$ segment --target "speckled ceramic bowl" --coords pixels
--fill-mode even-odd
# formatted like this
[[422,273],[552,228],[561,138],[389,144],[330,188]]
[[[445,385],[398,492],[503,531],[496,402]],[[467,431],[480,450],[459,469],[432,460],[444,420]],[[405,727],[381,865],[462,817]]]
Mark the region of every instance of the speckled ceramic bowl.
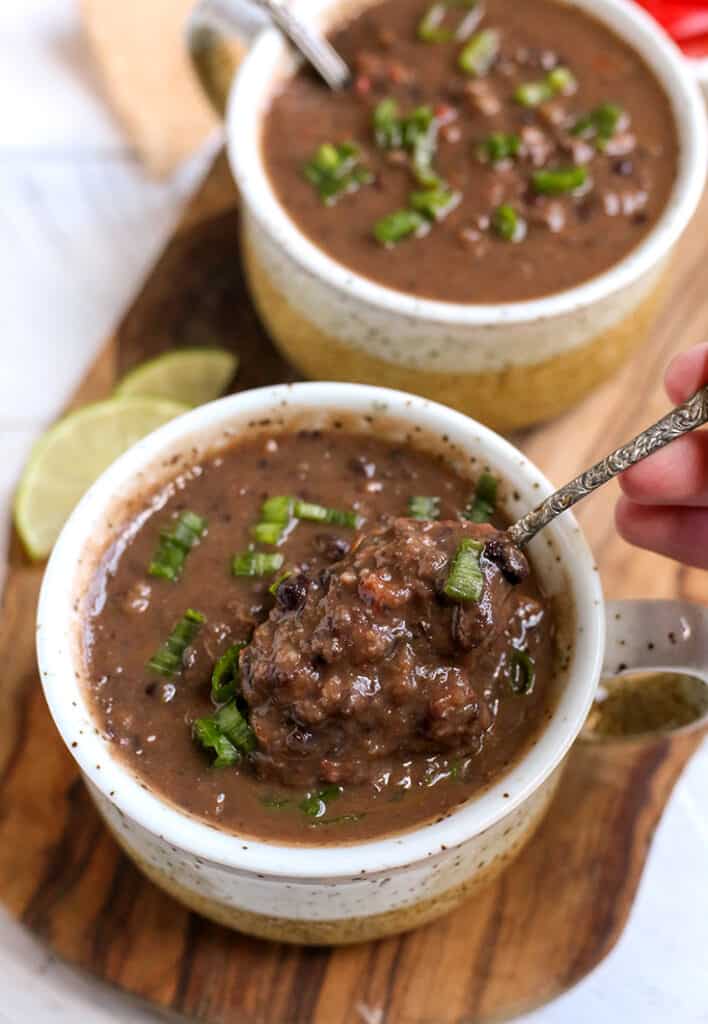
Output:
[[350,429],[403,441],[413,435],[417,444],[440,452],[463,472],[488,467],[503,481],[499,498],[511,518],[523,512],[549,491],[549,483],[513,446],[458,412],[403,393],[356,385],[320,383],[267,388],[234,395],[186,414],[145,439],[118,460],[88,492],[68,521],[50,559],[43,585],[38,616],[38,654],[46,697],[58,728],[81,769],[101,813],[123,847],[155,882],[195,909],[223,923],[262,936],[300,942],[352,942],[406,929],[445,912],[499,871],[530,837],[553,795],[563,760],[583,723],[600,673],[604,636],[602,594],[592,558],[572,516],[564,517],[533,542],[532,554],[539,578],[560,611],[559,662],[568,660],[561,674],[556,712],[538,740],[508,774],[443,821],[375,841],[323,848],[280,844],[227,834],[190,816],[145,787],[116,756],[113,745],[94,724],[84,695],[81,626],[88,585],[101,554],[139,507],[141,494],[178,473],[180,466],[244,434],[271,431],[281,423],[312,427],[343,418]]
[[[554,415],[574,404],[593,387],[613,372],[644,339],[657,311],[673,247],[691,219],[704,186],[706,166],[706,114],[694,76],[674,44],[642,9],[626,0],[560,0],[590,11],[643,55],[670,96],[680,139],[680,162],[676,184],[667,208],[648,238],[609,271],[573,289],[535,300],[501,305],[457,304],[420,299],[374,283],[336,262],[304,236],[275,197],[265,170],[260,145],[262,119],[276,85],[293,70],[293,57],[276,29],[263,29],[257,35],[230,88],[226,117],[229,158],[243,201],[242,252],[254,301],[272,337],[285,354],[309,377],[359,381],[403,388],[455,406],[497,429],[510,430]],[[254,23],[243,24],[243,6],[236,0],[206,0],[197,8],[190,37],[196,65],[213,98],[223,99],[228,77],[220,34],[204,29],[206,24],[242,26],[242,34],[253,36]],[[300,5],[307,17],[329,28],[344,11],[372,0],[308,0]]]

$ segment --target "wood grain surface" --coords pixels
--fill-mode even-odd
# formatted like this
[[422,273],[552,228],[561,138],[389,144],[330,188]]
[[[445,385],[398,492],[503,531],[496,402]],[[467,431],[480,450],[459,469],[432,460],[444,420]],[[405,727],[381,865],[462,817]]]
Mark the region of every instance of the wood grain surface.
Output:
[[[213,1024],[456,1024],[500,1020],[548,1000],[583,977],[613,947],[625,924],[657,823],[677,777],[703,737],[699,731],[643,744],[629,742],[577,743],[551,811],[535,838],[509,870],[478,897],[445,919],[405,936],[339,950],[288,948],[243,937],[190,914],[144,879],[107,834],[50,719],[39,687],[34,652],[34,614],[42,568],[28,566],[13,541],[0,638],[0,901],[60,956],[161,1007]],[[81,388],[77,403],[106,394],[119,374],[142,359],[176,345],[208,343],[230,346],[242,355],[238,388],[297,377],[273,350],[249,303],[236,251],[237,201],[224,161],[220,158],[142,291]],[[660,415],[668,406],[660,384],[664,367],[674,352],[708,337],[708,299],[701,273],[708,264],[708,201],[704,204],[675,258],[672,292],[648,344],[622,373],[569,415],[514,439],[554,481],[561,482]],[[615,535],[611,513],[616,491],[608,486],[581,508],[579,516],[594,548],[609,597],[707,597],[704,575],[628,547]]]

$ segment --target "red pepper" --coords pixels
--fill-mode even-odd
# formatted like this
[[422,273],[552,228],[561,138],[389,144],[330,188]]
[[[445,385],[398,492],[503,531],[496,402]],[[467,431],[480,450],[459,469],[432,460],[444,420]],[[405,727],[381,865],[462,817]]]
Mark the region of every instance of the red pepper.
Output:
[[673,39],[688,53],[694,56],[708,56],[708,2],[699,2],[699,0],[637,0],[662,26]]

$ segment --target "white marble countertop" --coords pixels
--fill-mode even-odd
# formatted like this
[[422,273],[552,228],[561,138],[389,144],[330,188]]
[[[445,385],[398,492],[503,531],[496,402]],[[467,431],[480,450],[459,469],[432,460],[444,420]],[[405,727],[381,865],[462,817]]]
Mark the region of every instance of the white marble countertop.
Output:
[[[4,542],[9,500],[17,475],[34,436],[58,413],[101,343],[139,285],[206,164],[206,154],[197,157],[165,183],[148,180],[101,100],[81,36],[75,0],[4,0],[0,5],[0,430],[3,456],[0,466],[0,527]],[[704,745],[679,783],[658,832],[628,927],[614,952],[587,979],[562,998],[524,1018],[524,1024],[668,1024],[708,1024],[708,746]],[[0,909],[0,1024],[105,1024],[112,1020],[134,1024],[160,1017],[56,959]]]

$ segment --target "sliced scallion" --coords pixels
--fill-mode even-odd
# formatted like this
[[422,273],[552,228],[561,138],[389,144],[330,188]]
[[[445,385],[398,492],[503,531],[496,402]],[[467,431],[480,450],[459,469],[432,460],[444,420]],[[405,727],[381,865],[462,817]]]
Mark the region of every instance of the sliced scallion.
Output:
[[289,496],[274,496],[265,500],[261,506],[259,522],[250,530],[256,542],[275,545],[279,542],[292,516],[293,504],[293,498]]
[[453,558],[444,587],[445,594],[453,600],[465,602],[470,601],[478,601],[482,595],[484,584],[484,579],[480,566],[480,555],[483,548],[483,542],[470,538],[463,538],[460,543]]
[[326,142],[319,146],[313,157],[303,168],[304,177],[314,186],[323,202],[331,206],[342,193],[355,191],[361,186],[373,182],[373,175],[361,162],[359,147],[351,141],[338,144]]
[[295,500],[293,509],[295,517],[304,520],[354,528],[358,525],[357,513],[352,510],[342,510],[326,507],[318,504],[299,500]]
[[271,595],[275,596],[278,589],[283,581],[293,574],[288,570],[275,579],[268,589]]
[[388,246],[393,245],[418,232],[429,222],[417,211],[406,209],[402,209],[393,212],[379,219],[372,228],[374,237],[381,245]]
[[477,523],[489,522],[496,509],[498,480],[492,474],[485,472],[480,477],[477,483],[474,497],[463,513],[464,518]]
[[256,739],[253,731],[233,700],[219,709],[213,716],[197,719],[193,724],[193,736],[204,749],[213,751],[217,755],[213,763],[213,767],[224,767],[237,763],[243,755],[251,752],[256,747]]
[[219,729],[243,755],[249,753],[256,747],[256,740],[255,733],[246,719],[237,706],[235,700],[231,700],[214,714],[213,719]]
[[527,695],[533,691],[536,673],[534,660],[527,651],[514,648],[511,653],[510,666],[510,684],[514,693]]
[[440,510],[440,498],[436,496],[411,496],[408,502],[408,513],[409,517],[419,520],[435,520],[439,518]]
[[308,793],[299,804],[299,808],[307,815],[316,818],[322,817],[326,812],[328,802],[339,797],[341,793],[341,787],[337,785],[329,785],[318,791]]
[[214,667],[211,679],[211,699],[216,704],[222,704],[235,697],[238,689],[240,677],[239,664],[239,655],[246,645],[246,642],[239,642],[230,646],[224,654],[219,658]]
[[589,177],[587,169],[581,165],[563,168],[538,170],[533,173],[531,179],[534,190],[539,194],[556,196],[575,192],[581,189],[587,184]]
[[206,620],[204,615],[192,609],[188,609],[180,620],[176,623],[167,639],[147,663],[148,667],[164,676],[171,676],[176,674],[183,668],[183,658],[185,651],[194,639],[199,629]]
[[239,762],[241,758],[241,754],[228,737],[221,732],[213,718],[201,718],[194,721],[192,729],[194,739],[207,751],[212,751],[216,756],[212,763],[212,767],[225,767],[233,765]]
[[441,221],[453,209],[459,204],[460,194],[451,190],[444,186],[438,186],[428,189],[414,192],[410,194],[410,207],[431,221]]
[[521,137],[515,133],[493,132],[478,145],[477,152],[481,159],[485,159],[492,163],[496,163],[506,159],[513,158],[519,154],[521,146]]
[[462,49],[458,57],[458,64],[461,70],[470,75],[477,77],[484,77],[489,71],[500,53],[500,34],[497,30],[489,28],[474,34]]
[[391,98],[385,98],[378,103],[373,112],[372,118],[375,141],[379,147],[384,149],[401,148],[403,144],[403,126],[399,114],[398,102]]
[[159,545],[148,567],[148,574],[175,582],[180,579],[187,554],[201,538],[206,530],[208,520],[190,511],[184,511],[178,517],[171,529],[161,531]]
[[267,575],[277,571],[282,567],[285,558],[280,552],[272,553],[258,552],[251,550],[237,554],[233,557],[231,569],[234,576],[239,577],[254,577]]
[[506,241],[519,242],[523,240],[526,235],[527,226],[525,221],[510,204],[502,204],[494,210],[491,221],[493,229],[498,236]]
[[600,105],[578,119],[571,130],[572,134],[588,140],[594,140],[597,147],[601,150],[610,139],[614,136],[625,117],[623,109],[615,104],[607,102]]
[[[446,43],[454,40],[463,41],[478,25],[483,15],[483,5],[476,0],[440,0],[431,5],[424,14],[418,26],[418,38],[422,41],[430,43]],[[446,26],[444,22],[452,11],[461,8],[466,11],[456,28]]]
[[526,108],[532,108],[540,105],[560,95],[571,95],[577,88],[577,82],[574,75],[567,67],[560,66],[548,72],[543,80],[521,83],[517,88],[514,94],[515,101]]

